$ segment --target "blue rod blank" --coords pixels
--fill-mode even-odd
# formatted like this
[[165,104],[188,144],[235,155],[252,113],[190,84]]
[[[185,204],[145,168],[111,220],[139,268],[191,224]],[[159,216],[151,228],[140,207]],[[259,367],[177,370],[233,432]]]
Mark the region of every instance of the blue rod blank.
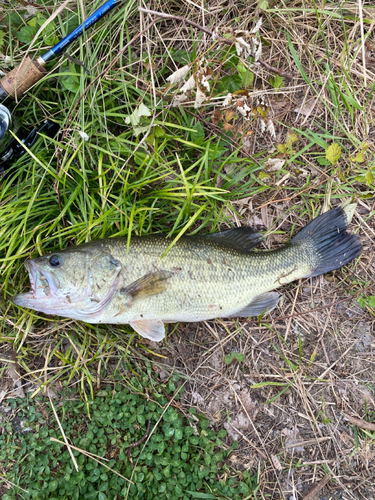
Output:
[[78,27],[70,33],[44,54],[41,57],[44,62],[46,62],[55,57],[60,55],[64,50],[68,46],[82,34],[86,30],[92,26],[119,4],[122,0],[109,0],[100,7],[90,16],[85,20],[83,24]]

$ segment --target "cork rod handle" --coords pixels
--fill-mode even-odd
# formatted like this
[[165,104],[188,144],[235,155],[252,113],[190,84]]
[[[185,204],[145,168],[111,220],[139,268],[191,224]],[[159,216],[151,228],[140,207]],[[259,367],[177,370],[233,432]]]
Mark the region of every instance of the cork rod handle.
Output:
[[39,58],[33,61],[30,57],[26,57],[19,66],[13,69],[0,80],[0,86],[10,98],[16,99],[22,96],[25,92],[42,78],[47,72],[43,66],[45,62]]

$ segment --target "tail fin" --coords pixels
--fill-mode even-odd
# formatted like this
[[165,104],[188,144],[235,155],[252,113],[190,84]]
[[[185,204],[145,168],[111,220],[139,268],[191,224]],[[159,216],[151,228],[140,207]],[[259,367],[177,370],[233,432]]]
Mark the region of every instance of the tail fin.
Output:
[[346,232],[348,225],[348,214],[346,210],[340,207],[332,209],[316,218],[300,231],[291,241],[293,243],[305,241],[309,242],[309,246],[313,247],[315,256],[317,254],[316,264],[312,270],[311,277],[332,271],[341,267],[348,263],[362,253],[362,245],[358,236]]

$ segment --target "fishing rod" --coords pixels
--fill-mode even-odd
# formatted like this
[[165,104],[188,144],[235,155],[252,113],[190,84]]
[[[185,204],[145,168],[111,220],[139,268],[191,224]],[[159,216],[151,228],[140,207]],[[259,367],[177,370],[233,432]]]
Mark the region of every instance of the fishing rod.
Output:
[[20,65],[13,69],[0,80],[0,175],[4,172],[11,163],[23,154],[25,150],[17,139],[15,139],[11,132],[27,147],[31,147],[37,139],[38,132],[43,132],[50,137],[54,137],[57,133],[59,129],[58,125],[50,120],[45,120],[40,128],[34,129],[29,133],[22,130],[20,121],[12,115],[8,108],[3,103],[18,99],[34,85],[46,75],[47,71],[45,67],[48,61],[61,55],[68,46],[70,45],[87,30],[120,4],[122,0],[108,0],[100,7],[79,26],[61,40],[53,47],[36,59],[33,60],[30,56],[24,58]]

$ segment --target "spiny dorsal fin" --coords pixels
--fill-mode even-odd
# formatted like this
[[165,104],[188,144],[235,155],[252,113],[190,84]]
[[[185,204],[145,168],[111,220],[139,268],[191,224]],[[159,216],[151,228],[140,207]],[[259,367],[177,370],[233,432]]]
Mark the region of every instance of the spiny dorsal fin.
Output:
[[253,228],[246,226],[242,226],[242,227],[231,229],[221,232],[208,234],[199,238],[207,239],[227,246],[235,249],[244,253],[248,253],[260,244],[263,239],[263,236]]
[[154,295],[161,293],[166,290],[168,285],[167,281],[173,274],[172,272],[164,271],[155,271],[157,272],[147,274],[130,284],[124,288],[120,289],[120,293],[126,295],[130,296],[131,298],[127,305],[129,305],[137,300],[141,300]]

